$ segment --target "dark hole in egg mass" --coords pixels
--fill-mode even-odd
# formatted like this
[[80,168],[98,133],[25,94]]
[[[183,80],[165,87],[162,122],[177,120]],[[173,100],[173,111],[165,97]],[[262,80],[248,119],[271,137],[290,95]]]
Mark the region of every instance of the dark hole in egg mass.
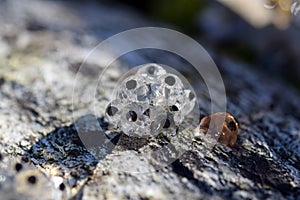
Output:
[[165,123],[163,127],[164,128],[169,128],[171,124],[169,119],[166,119]]
[[131,122],[135,122],[137,120],[137,116],[136,112],[132,111],[129,111],[126,115],[126,119]]
[[227,126],[228,126],[228,127],[231,131],[235,131],[236,129],[236,124],[232,121],[230,121]]
[[145,111],[144,111],[143,115],[150,117],[150,109],[149,108]]
[[165,78],[165,83],[169,85],[169,86],[173,86],[174,85],[176,81],[174,77],[173,76],[169,76]]
[[37,182],[37,178],[34,176],[29,176],[27,180],[30,184],[35,184]]
[[23,167],[22,164],[18,163],[16,163],[15,168],[15,169],[17,172],[21,171]]
[[191,91],[189,94],[189,99],[192,100],[195,98],[195,94]]
[[130,80],[126,82],[126,88],[129,90],[135,89],[137,85],[137,84],[136,80]]
[[3,159],[3,157],[1,153],[0,154],[0,161],[4,160]]
[[109,105],[106,110],[106,113],[110,116],[114,116],[118,111],[118,109],[116,107]]
[[170,111],[179,111],[179,108],[175,105],[173,105],[169,107]]
[[28,163],[29,162],[29,158],[24,156],[23,155],[22,160],[24,163]]
[[152,75],[155,73],[155,69],[157,69],[153,66],[151,66],[148,68],[148,72],[151,76]]
[[62,182],[59,186],[59,188],[61,191],[65,190],[65,184],[63,183]]

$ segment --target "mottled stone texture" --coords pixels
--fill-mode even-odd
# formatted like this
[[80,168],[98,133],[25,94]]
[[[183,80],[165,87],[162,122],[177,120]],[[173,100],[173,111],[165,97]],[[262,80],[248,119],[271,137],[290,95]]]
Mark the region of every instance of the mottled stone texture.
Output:
[[[41,194],[44,199],[121,199],[300,199],[300,110],[299,106],[300,96],[293,88],[251,69],[252,67],[215,53],[215,58],[222,74],[226,87],[228,98],[228,112],[234,115],[239,122],[240,128],[236,146],[234,150],[217,144],[214,148],[206,144],[205,138],[193,139],[193,132],[180,132],[176,138],[159,137],[150,139],[129,138],[110,128],[103,116],[83,115],[84,111],[92,109],[91,100],[86,98],[91,93],[96,92],[90,79],[96,77],[103,67],[97,57],[88,59],[87,66],[77,76],[80,93],[75,99],[72,108],[72,96],[74,79],[82,61],[92,47],[105,38],[126,29],[143,26],[157,26],[161,24],[149,20],[127,7],[68,2],[27,0],[26,2],[14,0],[5,1],[1,0],[0,6],[0,139],[1,158],[0,165],[0,197],[6,199],[41,199]],[[121,74],[129,67],[151,62],[157,62],[174,66],[187,76],[191,74],[187,69],[184,61],[165,52],[147,51],[134,52],[124,56],[113,64],[113,68],[108,72],[101,90],[97,91],[98,110],[103,114],[114,86]],[[84,147],[77,133],[77,127],[90,137],[91,142],[95,141],[95,146],[89,150]],[[200,99],[201,114],[210,113],[210,99],[204,92]],[[145,153],[162,147],[166,148],[160,155],[147,157]],[[175,161],[162,168],[156,167],[165,158],[170,158]],[[198,79],[192,79],[192,86],[205,89]],[[103,137],[97,133],[97,127],[108,132],[109,137]],[[96,117],[99,124],[90,124],[91,119]],[[96,141],[103,141],[98,149]]]

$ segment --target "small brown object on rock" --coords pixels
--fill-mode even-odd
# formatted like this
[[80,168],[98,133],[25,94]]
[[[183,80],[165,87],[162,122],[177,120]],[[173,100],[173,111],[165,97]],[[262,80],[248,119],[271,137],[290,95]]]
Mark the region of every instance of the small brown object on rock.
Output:
[[213,133],[216,132],[221,131],[221,133],[217,141],[223,145],[233,148],[235,146],[237,138],[238,132],[238,124],[234,117],[228,113],[223,113],[219,112],[211,115],[206,116],[201,120],[200,125],[200,132],[205,134],[205,135],[209,132]]

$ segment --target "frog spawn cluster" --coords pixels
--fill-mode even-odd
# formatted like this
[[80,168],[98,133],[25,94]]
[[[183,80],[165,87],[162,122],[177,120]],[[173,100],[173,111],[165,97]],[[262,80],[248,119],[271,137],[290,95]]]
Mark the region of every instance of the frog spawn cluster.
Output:
[[136,73],[136,74],[129,76],[118,84],[114,93],[114,99],[109,104],[106,109],[106,114],[108,121],[116,127],[121,129],[126,135],[143,137],[144,136],[155,135],[162,133],[171,135],[175,134],[186,115],[190,113],[194,109],[196,101],[195,93],[185,84],[181,80],[178,76],[172,73],[168,73],[164,68],[156,64],[151,64],[139,68]]

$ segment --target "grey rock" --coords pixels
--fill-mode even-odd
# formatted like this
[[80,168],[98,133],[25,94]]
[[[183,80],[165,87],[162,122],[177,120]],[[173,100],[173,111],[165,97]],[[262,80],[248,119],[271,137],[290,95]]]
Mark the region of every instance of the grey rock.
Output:
[[[104,67],[97,57],[88,59],[84,70],[78,72],[80,64],[91,48],[107,37],[127,29],[142,26],[154,26],[158,24],[149,20],[126,7],[118,6],[99,5],[94,3],[45,1],[29,0],[25,3],[16,0],[0,1],[0,20],[3,28],[0,32],[1,49],[0,72],[0,150],[6,158],[0,162],[0,169],[5,181],[1,182],[0,193],[3,198],[38,199],[42,195],[50,199],[205,199],[300,199],[300,167],[300,110],[299,105],[300,97],[297,91],[281,82],[271,79],[246,65],[220,55],[216,55],[227,90],[228,110],[239,120],[240,128],[236,149],[232,149],[216,144],[212,149],[205,137],[193,138],[193,131],[179,132],[175,138],[160,137],[148,139],[129,138],[111,127],[103,117],[108,102],[115,84],[125,70],[143,62],[164,62],[174,67],[186,75],[190,74],[187,63],[166,53],[150,51],[130,54],[115,62],[105,78],[104,83],[96,93],[99,116],[93,115],[93,106],[88,94],[95,92],[92,81]],[[201,112],[207,115],[210,111],[210,100],[205,91],[205,86],[199,79],[192,79],[193,86],[203,88],[203,93],[199,101]],[[29,160],[28,169],[17,174],[13,163],[18,162],[24,156]],[[41,187],[28,189],[27,177],[34,173],[41,181]],[[73,86],[76,75],[80,92],[74,97]],[[94,144],[88,147],[84,146],[81,140],[82,134]],[[173,161],[168,165],[161,167],[167,158]],[[84,115],[88,110],[91,115]],[[100,124],[91,123],[96,121]]]

